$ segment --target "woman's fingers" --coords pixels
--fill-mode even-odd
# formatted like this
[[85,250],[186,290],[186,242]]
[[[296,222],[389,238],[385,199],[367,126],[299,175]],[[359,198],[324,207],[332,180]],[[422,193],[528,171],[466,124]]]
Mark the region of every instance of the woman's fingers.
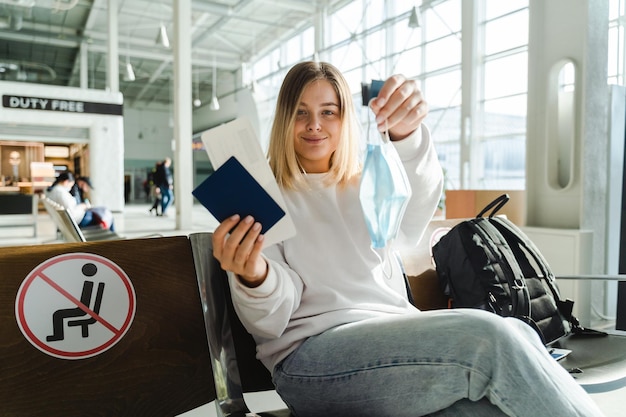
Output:
[[245,264],[249,258],[255,242],[260,234],[261,229],[261,225],[250,216],[246,216],[235,229],[231,234],[231,237],[227,243],[228,247],[232,242],[233,246],[233,263],[240,269],[245,269]]
[[253,277],[260,272],[260,263],[263,238],[261,234],[261,224],[255,221],[251,216],[247,216],[240,220],[239,216],[235,215],[223,221],[215,230],[213,236],[213,247],[214,255],[220,262],[223,269],[231,271],[239,275]]
[[223,252],[224,244],[230,232],[235,226],[239,221],[239,215],[234,215],[222,221],[214,231],[212,239],[213,243],[213,254],[215,258],[221,261],[223,256],[222,254]]
[[381,89],[378,97],[371,101],[371,107],[376,115],[376,121],[380,131],[389,130],[392,139],[401,139],[407,136],[417,129],[428,113],[428,105],[418,87],[418,83],[412,80],[407,80],[403,75],[394,75],[387,80]]

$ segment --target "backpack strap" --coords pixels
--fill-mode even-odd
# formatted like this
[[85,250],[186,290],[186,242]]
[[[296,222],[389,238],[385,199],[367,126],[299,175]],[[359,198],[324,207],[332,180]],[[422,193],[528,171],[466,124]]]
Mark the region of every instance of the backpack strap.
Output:
[[508,194],[502,194],[486,206],[477,214],[476,218],[481,218],[488,211],[493,208],[491,212],[488,217],[491,218],[508,202],[510,198]]
[[[554,285],[555,277],[548,265],[548,263],[534,243],[515,225],[506,219],[497,217],[491,219],[497,229],[508,239],[524,248],[531,256],[537,265],[540,271],[539,271],[548,283],[555,299],[561,299],[561,297],[557,287]],[[527,256],[523,253],[523,258],[527,260]]]
[[592,337],[600,337],[607,336],[608,333],[581,326],[579,320],[573,314],[574,301],[569,299],[562,299],[556,282],[556,278],[550,269],[547,262],[537,247],[516,225],[504,218],[493,218],[494,222],[501,232],[508,235],[513,239],[517,239],[520,243],[531,255],[541,270],[545,280],[553,295],[559,311],[563,316],[571,325],[571,332],[579,336]]
[[556,278],[549,267],[548,263],[534,243],[515,225],[511,222],[502,218],[493,218],[494,225],[505,235],[505,238],[510,239],[524,248],[527,253],[518,249],[519,258],[523,257],[532,269],[525,253],[530,254],[553,295],[559,310],[568,321],[575,327],[579,324],[578,320],[572,315],[574,302],[571,300],[563,300],[556,284]]
[[[492,225],[489,220],[482,217],[470,220],[474,230],[479,236],[485,245],[488,258],[497,275],[503,277],[508,283],[510,288],[513,311],[514,316],[528,322],[530,321],[531,311],[530,295],[524,279],[524,276],[516,261],[510,246],[502,234]],[[489,242],[492,242],[501,249],[489,247]]]

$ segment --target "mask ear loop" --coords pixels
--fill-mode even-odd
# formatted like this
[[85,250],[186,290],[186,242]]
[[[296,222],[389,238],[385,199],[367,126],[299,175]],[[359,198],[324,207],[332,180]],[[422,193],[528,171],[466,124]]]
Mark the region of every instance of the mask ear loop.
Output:
[[[387,119],[385,119],[385,130],[379,133],[381,137],[382,143],[386,143],[391,141],[390,139]],[[371,120],[373,118],[369,117],[367,119],[367,132],[366,143],[370,143]]]
[[[384,248],[384,259],[377,250],[370,246],[371,250],[377,257],[381,266],[382,271],[385,278],[389,280],[392,278],[393,266],[391,262],[384,262],[390,260],[390,245],[387,243]],[[385,129],[383,132],[379,132],[381,137],[382,143],[384,144],[390,141],[388,129],[387,120],[385,120]],[[367,133],[367,141],[369,144],[370,138],[371,118],[368,118]],[[389,267],[387,272],[385,265],[387,263],[388,263]]]
[[389,134],[388,123],[387,119],[385,119],[385,129],[382,133],[381,131],[380,133],[383,143],[387,143],[390,142],[390,138]]
[[366,144],[370,144],[370,139],[371,121],[372,117],[367,117],[367,123],[366,140]]
[[[384,270],[384,264],[383,267],[383,272],[386,278],[391,279],[391,274],[392,276],[393,270],[392,259],[395,259],[395,254],[391,254],[391,241],[393,241],[393,237],[392,239],[388,241],[385,247],[385,257],[389,264],[389,275]],[[388,121],[389,120],[385,119],[385,128],[384,132],[380,132],[384,143],[388,143],[391,142],[388,125]]]

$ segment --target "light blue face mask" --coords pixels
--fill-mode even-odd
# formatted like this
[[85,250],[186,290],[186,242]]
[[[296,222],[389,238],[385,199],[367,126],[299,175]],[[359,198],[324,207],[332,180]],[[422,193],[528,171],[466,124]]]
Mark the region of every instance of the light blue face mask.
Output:
[[384,248],[388,242],[396,237],[407,205],[412,193],[407,176],[396,149],[389,139],[388,132],[384,134],[374,136],[379,139],[367,144],[367,152],[361,178],[359,195],[362,208],[372,243],[372,248]]

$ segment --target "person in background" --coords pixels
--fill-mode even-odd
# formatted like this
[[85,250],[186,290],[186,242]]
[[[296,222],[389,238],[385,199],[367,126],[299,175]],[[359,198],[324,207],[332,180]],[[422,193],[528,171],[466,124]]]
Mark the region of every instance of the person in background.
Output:
[[566,370],[552,358],[535,331],[525,322],[476,309],[420,311],[409,302],[397,250],[412,248],[419,242],[437,206],[442,189],[443,177],[430,133],[422,122],[429,110],[417,83],[397,74],[386,80],[377,97],[369,103],[379,130],[387,132],[400,157],[413,191],[396,237],[381,249],[373,248],[359,196],[361,170],[357,119],[349,86],[341,73],[329,63],[304,61],[289,69],[279,92],[268,152],[269,161],[297,230],[296,236],[265,248],[262,227],[253,217],[234,214],[220,223],[213,233],[213,254],[227,272],[234,307],[245,328],[256,338],[257,356],[271,372],[276,391],[298,417],[391,416],[469,417],[540,416],[602,417],[596,404]]
[[75,178],[75,182],[70,192],[75,198],[78,203],[84,203],[89,204],[88,194],[93,187],[89,177],[84,177],[80,176]]
[[151,215],[153,210],[157,216],[159,216],[162,202],[161,193],[160,187],[156,185],[157,172],[159,171],[159,168],[163,161],[158,161],[155,166],[149,174],[147,179],[149,190],[149,194],[153,200],[153,204],[149,211]]
[[149,211],[151,215],[153,210],[154,210],[156,215],[160,216],[162,212],[161,203],[162,203],[161,190],[160,188],[155,186],[156,187],[152,187],[153,196],[154,200],[153,204]]
[[87,202],[78,202],[76,197],[70,193],[76,182],[74,175],[68,171],[61,172],[51,186],[46,191],[46,196],[66,209],[81,228],[98,225],[104,229],[115,230],[113,214],[108,208],[100,206],[98,207],[93,207]]
[[152,191],[151,189],[154,183],[154,174],[156,170],[156,163],[155,166],[147,173],[146,178],[142,183],[143,188],[145,195],[145,201],[146,203],[151,202],[153,201],[152,196]]
[[161,204],[161,213],[156,215],[165,216],[168,209],[172,204],[174,200],[173,185],[173,176],[170,168],[171,164],[171,158],[167,157],[159,164],[155,173],[155,185],[160,188]]

